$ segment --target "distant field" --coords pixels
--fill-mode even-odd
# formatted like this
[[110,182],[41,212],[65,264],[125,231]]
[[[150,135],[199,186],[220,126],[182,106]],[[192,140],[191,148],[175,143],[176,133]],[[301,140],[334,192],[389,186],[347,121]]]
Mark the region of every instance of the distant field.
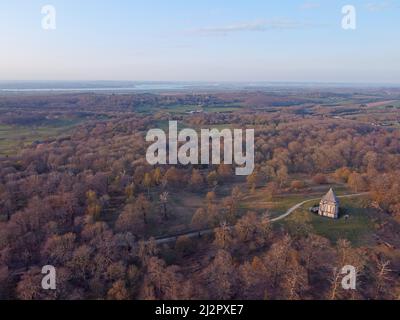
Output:
[[400,102],[395,100],[390,100],[388,101],[383,101],[371,103],[368,103],[367,106],[371,108],[384,107],[389,105],[393,105],[394,106],[399,104]]
[[231,104],[227,103],[222,105],[188,105],[184,104],[180,105],[160,106],[158,107],[146,106],[140,106],[134,110],[140,113],[153,113],[159,111],[166,111],[173,114],[186,114],[192,112],[197,112],[199,111],[207,113],[226,112],[231,112],[239,110],[244,107],[236,104]]
[[40,141],[59,136],[61,134],[65,133],[80,122],[76,120],[66,120],[60,121],[52,125],[34,126],[0,125],[0,156],[15,155],[23,147],[31,144],[36,141]]

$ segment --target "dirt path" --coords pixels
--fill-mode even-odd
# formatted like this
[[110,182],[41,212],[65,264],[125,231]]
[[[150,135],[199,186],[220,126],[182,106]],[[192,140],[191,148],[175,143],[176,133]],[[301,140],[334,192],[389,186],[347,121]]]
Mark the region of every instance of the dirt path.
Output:
[[[301,207],[305,204],[312,201],[318,201],[322,198],[315,198],[313,199],[309,199],[295,205],[288,210],[283,214],[280,216],[270,220],[273,222],[279,221],[287,217],[293,213],[293,212]],[[360,193],[347,195],[337,196],[337,198],[348,198],[360,196],[370,194],[367,192],[363,192],[365,193]]]
[[[158,238],[155,239],[156,244],[163,244],[173,242],[177,240],[181,236],[185,236],[190,238],[194,238],[196,237],[201,238],[202,236],[212,234],[214,231],[214,229],[206,229],[198,231],[190,232],[174,235],[167,236]],[[295,211],[304,205],[309,202],[318,201],[322,198],[320,196],[319,198],[309,199],[299,203],[290,208],[283,214],[271,220],[271,222],[276,222],[284,219],[289,216]],[[352,194],[347,195],[337,196],[337,198],[348,198],[361,196],[370,194],[367,191],[362,193]],[[232,226],[229,228],[233,228]]]

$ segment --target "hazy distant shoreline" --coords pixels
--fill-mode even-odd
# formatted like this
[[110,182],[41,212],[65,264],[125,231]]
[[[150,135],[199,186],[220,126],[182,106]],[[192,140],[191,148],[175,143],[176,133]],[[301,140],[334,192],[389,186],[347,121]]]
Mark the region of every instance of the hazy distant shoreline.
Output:
[[260,90],[270,88],[315,88],[319,89],[328,88],[389,88],[393,87],[398,88],[400,84],[378,84],[334,83],[322,83],[278,82],[139,82],[117,81],[20,81],[0,81],[0,93],[6,94],[19,93],[67,93],[72,92],[77,93],[81,92],[86,93],[94,92],[111,93],[154,92],[183,91],[189,91],[208,90],[213,91],[228,90]]

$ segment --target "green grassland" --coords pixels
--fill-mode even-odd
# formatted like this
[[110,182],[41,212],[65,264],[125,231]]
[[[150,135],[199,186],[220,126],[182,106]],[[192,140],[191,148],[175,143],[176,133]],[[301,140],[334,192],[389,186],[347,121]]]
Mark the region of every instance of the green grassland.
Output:
[[[359,197],[340,199],[341,207],[346,212],[337,220],[335,220],[319,216],[310,212],[307,204],[280,223],[284,225],[297,224],[303,223],[309,226],[311,231],[317,234],[326,237],[334,243],[339,239],[346,239],[356,246],[372,244],[373,238],[372,236],[376,227],[374,222],[377,216],[376,210],[371,208],[367,208],[368,197],[364,196]],[[343,216],[348,215],[348,220]]]
[[[264,213],[268,211],[270,217],[275,218],[285,213],[288,209],[301,202],[310,199],[319,199],[332,187],[333,187],[337,195],[341,195],[351,193],[344,185],[336,184],[328,184],[330,185],[314,186],[303,191],[286,193],[269,198],[265,187],[256,189],[255,191],[244,198],[240,205],[240,209],[244,213],[247,211],[253,211],[259,213]],[[305,205],[311,206],[318,203],[318,201],[311,201]]]
[[41,141],[59,136],[60,135],[66,133],[72,128],[79,123],[79,120],[70,120],[56,121],[54,123],[36,126],[5,125],[0,125],[0,156],[10,156],[18,153],[22,148],[31,144],[36,141]]

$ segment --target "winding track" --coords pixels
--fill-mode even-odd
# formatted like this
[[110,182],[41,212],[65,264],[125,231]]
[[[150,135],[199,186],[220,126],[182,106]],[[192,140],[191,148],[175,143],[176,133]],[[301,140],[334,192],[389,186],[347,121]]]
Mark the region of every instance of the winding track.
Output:
[[[212,234],[215,229],[206,229],[198,231],[184,233],[171,236],[160,237],[155,239],[156,244],[163,244],[172,242],[176,241],[179,236],[185,236],[190,238],[199,237],[199,238],[205,235]],[[320,196],[319,198],[309,199],[299,203],[295,205],[289,209],[283,214],[277,217],[270,220],[272,222],[276,222],[284,219],[289,216],[295,211],[301,207],[305,204],[312,201],[318,201],[322,198]],[[361,196],[370,194],[367,192],[362,193],[352,194],[347,195],[337,196],[337,198],[348,198]]]

